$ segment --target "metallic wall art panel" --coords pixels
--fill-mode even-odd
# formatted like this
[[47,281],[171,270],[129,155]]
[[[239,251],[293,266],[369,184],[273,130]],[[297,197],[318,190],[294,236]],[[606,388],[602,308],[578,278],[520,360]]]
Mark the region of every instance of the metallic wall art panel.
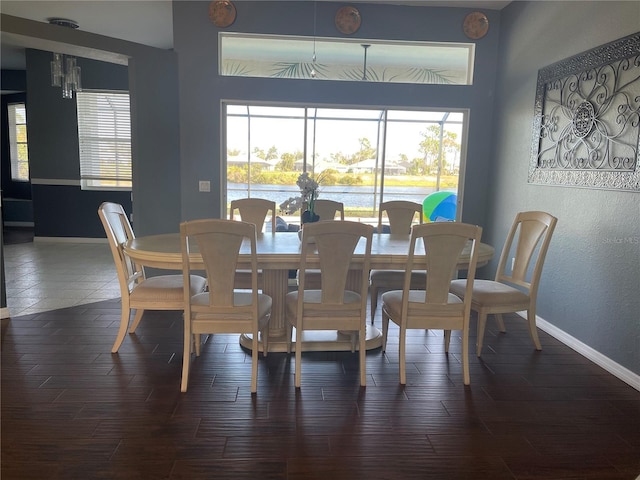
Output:
[[640,168],[638,158],[640,146],[640,32],[569,58],[539,70],[534,111],[532,151],[528,179],[529,183],[631,191],[640,191]]

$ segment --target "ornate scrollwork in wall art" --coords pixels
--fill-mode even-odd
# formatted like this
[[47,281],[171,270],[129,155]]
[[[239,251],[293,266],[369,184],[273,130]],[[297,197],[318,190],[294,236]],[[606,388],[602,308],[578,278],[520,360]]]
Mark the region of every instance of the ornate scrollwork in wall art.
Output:
[[640,167],[638,157],[640,146],[640,32],[567,59],[539,70],[534,111],[534,130],[528,183],[633,191],[640,191]]

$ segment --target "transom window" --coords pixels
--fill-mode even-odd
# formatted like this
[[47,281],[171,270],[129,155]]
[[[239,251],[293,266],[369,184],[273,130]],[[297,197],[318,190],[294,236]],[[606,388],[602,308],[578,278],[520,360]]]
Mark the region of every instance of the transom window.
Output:
[[220,47],[219,68],[220,75],[281,78],[398,83],[472,85],[475,48],[475,43],[397,41],[377,39],[320,38],[312,37],[219,32]]

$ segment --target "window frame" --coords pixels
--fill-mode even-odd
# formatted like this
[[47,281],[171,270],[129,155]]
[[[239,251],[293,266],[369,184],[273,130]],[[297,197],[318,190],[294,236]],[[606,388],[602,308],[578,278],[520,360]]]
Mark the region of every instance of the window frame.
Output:
[[[26,102],[12,102],[7,104],[7,110],[9,129],[10,168],[11,172],[11,180],[14,182],[22,182],[26,183],[30,181],[29,159],[28,150],[28,142],[27,119]],[[17,108],[24,108],[24,122],[18,123],[16,112]],[[20,159],[19,150],[20,145],[26,146],[26,159]],[[25,140],[20,142],[19,138],[18,127],[24,125],[24,132]],[[20,164],[26,164],[26,176],[20,174]]]

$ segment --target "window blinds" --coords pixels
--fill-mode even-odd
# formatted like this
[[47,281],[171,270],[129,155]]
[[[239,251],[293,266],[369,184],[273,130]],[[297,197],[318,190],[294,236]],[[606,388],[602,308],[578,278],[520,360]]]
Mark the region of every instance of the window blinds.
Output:
[[99,91],[85,90],[77,93],[77,105],[81,182],[83,189],[130,189],[132,184],[131,163],[131,134],[129,94],[125,92]]

